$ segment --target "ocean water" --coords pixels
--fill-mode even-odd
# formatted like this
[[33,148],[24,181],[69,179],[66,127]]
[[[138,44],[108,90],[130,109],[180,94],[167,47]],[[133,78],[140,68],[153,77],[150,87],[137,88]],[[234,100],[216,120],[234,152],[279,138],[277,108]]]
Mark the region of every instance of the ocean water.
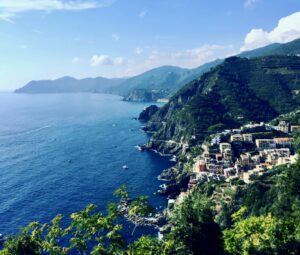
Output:
[[[15,233],[20,227],[25,226],[32,221],[49,222],[56,214],[60,213],[67,216],[73,212],[83,209],[90,203],[96,204],[100,209],[104,209],[106,204],[114,199],[112,192],[122,184],[127,184],[129,193],[133,196],[142,195],[149,196],[151,204],[158,208],[165,206],[167,202],[164,198],[154,194],[161,182],[157,180],[157,175],[172,164],[169,159],[150,152],[140,152],[134,146],[147,142],[148,135],[140,131],[141,123],[134,119],[147,104],[123,102],[119,96],[96,94],[66,94],[30,95],[1,93],[0,98],[0,232],[6,234]],[[154,233],[154,229],[139,227],[133,237],[143,234]],[[125,224],[125,234],[129,240],[133,225]],[[121,169],[126,163],[128,170]]]

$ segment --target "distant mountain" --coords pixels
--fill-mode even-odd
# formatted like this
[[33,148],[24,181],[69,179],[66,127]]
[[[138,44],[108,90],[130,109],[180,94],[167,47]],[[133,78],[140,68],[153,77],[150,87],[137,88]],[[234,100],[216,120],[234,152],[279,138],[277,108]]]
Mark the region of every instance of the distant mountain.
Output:
[[[268,121],[276,117],[280,114],[289,112],[300,105],[300,57],[294,56],[265,56],[252,59],[233,57],[227,59],[221,64],[185,86],[176,93],[164,107],[154,113],[147,125],[145,130],[155,132],[149,144],[150,148],[157,150],[164,153],[173,152],[180,149],[183,143],[201,142],[211,132],[224,129],[237,127],[250,121]],[[174,141],[171,143],[163,142],[169,140]]]
[[[101,77],[95,78],[90,78],[79,80],[69,77],[64,77],[57,80],[53,80],[33,81],[29,83],[22,88],[15,91],[18,93],[59,93],[82,92],[93,92],[119,94],[129,101],[155,101],[161,98],[169,98],[173,95],[186,84],[199,77],[206,72],[220,64],[225,60],[218,59],[193,69],[189,69],[172,66],[164,66],[153,69],[136,76],[126,79],[109,79]],[[291,42],[284,44],[272,44],[255,50],[244,52],[238,55],[240,57],[244,57],[249,58],[274,55],[300,55],[300,38]]]
[[16,90],[16,93],[62,93],[85,92],[90,92],[109,93],[121,95],[125,97],[125,100],[132,101],[155,101],[158,99],[172,96],[175,92],[187,83],[193,80],[211,68],[222,62],[222,60],[216,60],[194,69],[188,69],[171,66],[164,66],[150,70],[134,77],[126,79],[109,79],[101,77],[95,78],[90,78],[78,80],[71,77],[65,77],[55,80],[48,80],[32,81],[20,89]]
[[80,80],[70,77],[63,77],[56,80],[48,80],[32,81],[23,87],[15,91],[17,93],[63,93],[84,92],[107,93],[112,93],[114,88],[126,80],[124,79],[109,79],[101,77],[93,78],[80,79]]
[[134,77],[128,79],[123,83],[121,85],[118,92],[122,95],[125,96],[125,100],[132,101],[155,101],[160,98],[168,98],[171,96],[179,89],[187,83],[193,80],[209,70],[222,62],[222,60],[215,60],[215,61],[208,63],[197,68],[192,69],[188,69],[171,66],[164,66],[153,69]]

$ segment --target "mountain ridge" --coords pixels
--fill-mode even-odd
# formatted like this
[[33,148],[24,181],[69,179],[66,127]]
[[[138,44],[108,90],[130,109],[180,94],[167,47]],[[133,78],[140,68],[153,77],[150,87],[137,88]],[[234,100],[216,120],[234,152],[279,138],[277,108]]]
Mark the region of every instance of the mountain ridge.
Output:
[[110,79],[102,77],[91,78],[77,79],[69,76],[65,76],[54,80],[47,80],[31,81],[21,88],[14,91],[17,93],[70,93],[83,92],[106,93],[112,93],[113,88],[117,86],[125,80],[121,78],[119,79]]
[[[117,94],[123,96],[126,101],[144,101],[142,102],[156,101],[162,98],[169,98],[172,96],[181,88],[186,84],[199,77],[206,72],[222,63],[225,60],[217,59],[198,67],[191,69],[168,65],[155,68],[133,77],[117,79],[110,79],[102,77],[92,78],[87,78],[79,80],[75,79],[71,81],[69,79],[67,83],[74,83],[66,85],[61,83],[61,78],[73,78],[68,76],[53,80],[32,81],[16,91],[18,93],[55,93],[86,92],[93,92]],[[291,42],[283,44],[276,43],[260,48],[251,51],[247,51],[239,54],[236,56],[249,58],[273,55],[300,55],[300,38]],[[41,88],[38,87],[39,84]]]
[[[254,121],[258,122],[271,120],[279,115],[294,110],[300,103],[300,96],[297,92],[300,88],[300,57],[294,56],[263,56],[265,57],[249,58],[229,57],[221,64],[185,86],[176,93],[166,105],[152,115],[145,129],[147,131],[155,132],[148,145],[151,148],[167,154],[175,151],[180,152],[182,148],[183,144],[190,144],[203,141],[211,129],[217,128],[221,129],[238,127],[250,121]],[[173,143],[171,147],[166,146],[166,141],[175,141],[177,148]]]

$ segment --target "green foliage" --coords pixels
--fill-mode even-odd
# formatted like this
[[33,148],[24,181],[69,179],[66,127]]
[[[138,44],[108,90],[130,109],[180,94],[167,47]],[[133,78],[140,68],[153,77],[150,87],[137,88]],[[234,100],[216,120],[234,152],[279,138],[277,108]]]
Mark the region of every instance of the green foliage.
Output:
[[25,234],[26,233],[20,233],[19,235],[10,237],[5,243],[4,245],[4,249],[0,252],[1,255],[38,255],[43,254],[39,251],[41,250],[39,242],[30,236]]
[[114,195],[117,197],[124,198],[122,199],[127,199],[129,195],[127,191],[127,189],[126,185],[121,185],[116,191],[115,189]]
[[222,131],[227,127],[222,123],[217,123],[219,124],[215,124],[209,127],[208,127],[207,131],[208,129],[208,132],[214,133]]
[[222,253],[222,246],[221,235],[219,227],[214,221],[211,206],[211,202],[204,196],[195,190],[194,193],[183,200],[175,209],[171,217],[170,221],[173,227],[172,231],[169,237],[171,240],[175,240],[175,243],[183,243],[185,247],[185,251],[190,254],[209,255],[209,254],[216,255]]
[[[79,254],[104,255],[161,255],[214,255],[227,253],[234,255],[243,255],[300,254],[300,161],[293,165],[277,167],[265,175],[257,177],[250,185],[238,182],[230,183],[221,183],[213,181],[202,184],[180,202],[175,205],[169,216],[170,232],[166,234],[163,240],[147,236],[143,236],[139,239],[126,245],[121,233],[122,227],[118,222],[119,213],[117,205],[113,203],[108,205],[106,213],[98,211],[95,205],[89,205],[85,210],[71,214],[69,225],[62,227],[63,215],[58,215],[48,224],[32,223],[21,231],[18,235],[10,237],[5,243],[0,255],[40,255],[44,254],[55,255]],[[148,215],[152,210],[147,198],[143,196],[132,200],[129,204],[129,217],[143,216]],[[115,193],[123,201],[130,201],[125,186],[121,186]]]
[[140,196],[132,201],[129,207],[129,215],[131,216],[138,215],[142,216],[146,216],[150,213],[153,212],[153,207],[150,206],[148,202],[148,197],[144,196]]
[[287,221],[274,217],[270,214],[259,216],[253,216],[243,219],[246,209],[247,208],[243,207],[232,216],[235,223],[231,229],[224,230],[224,237],[225,249],[229,254],[238,255],[263,254],[298,254],[295,248],[297,245],[293,235],[294,227],[291,221]]
[[[120,254],[126,244],[120,234],[122,226],[116,223],[118,215],[116,204],[109,204],[106,216],[96,210],[96,205],[89,205],[86,209],[71,215],[71,222],[68,227],[64,228],[61,227],[62,216],[59,215],[54,218],[50,224],[42,224],[35,222],[32,223],[21,232],[18,236],[9,238],[4,244],[4,248],[0,254],[7,255],[31,255],[40,254],[61,255],[68,254],[71,252],[76,252],[79,254],[86,254],[91,246],[95,244],[89,253],[93,255]],[[68,244],[65,248],[62,244],[62,240],[68,240]]]
[[200,146],[196,146],[192,148],[191,151],[191,157],[194,158],[199,157],[203,152],[203,148]]
[[299,155],[300,151],[300,131],[299,129],[296,131],[294,144],[295,150]]
[[162,241],[152,237],[146,236],[144,236],[140,238],[140,239],[129,245],[126,255],[159,255],[173,255],[171,254],[185,255],[187,254],[184,249],[183,245],[175,242],[174,240],[166,240]]

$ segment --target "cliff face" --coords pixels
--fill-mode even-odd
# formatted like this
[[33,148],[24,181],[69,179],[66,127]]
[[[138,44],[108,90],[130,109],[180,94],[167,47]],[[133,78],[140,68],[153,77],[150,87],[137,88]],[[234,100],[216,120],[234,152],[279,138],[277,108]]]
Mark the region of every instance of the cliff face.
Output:
[[148,90],[142,89],[134,89],[125,97],[124,98],[125,101],[140,102],[155,102],[159,99],[163,98],[169,94],[165,91]]
[[150,120],[151,116],[155,114],[159,109],[159,107],[155,105],[152,105],[148,107],[143,110],[140,114],[138,119],[143,122],[146,122]]
[[270,56],[251,59],[246,59],[235,57],[226,59],[224,63],[190,83],[183,88],[170,99],[169,103],[152,115],[145,128],[146,131],[155,132],[147,146],[165,153],[173,151],[180,153],[186,144],[199,143],[213,130],[217,127],[223,129],[236,127],[250,121],[268,121],[283,113],[286,113],[296,108],[300,102],[300,96],[297,90],[300,90],[300,58],[295,56]]

